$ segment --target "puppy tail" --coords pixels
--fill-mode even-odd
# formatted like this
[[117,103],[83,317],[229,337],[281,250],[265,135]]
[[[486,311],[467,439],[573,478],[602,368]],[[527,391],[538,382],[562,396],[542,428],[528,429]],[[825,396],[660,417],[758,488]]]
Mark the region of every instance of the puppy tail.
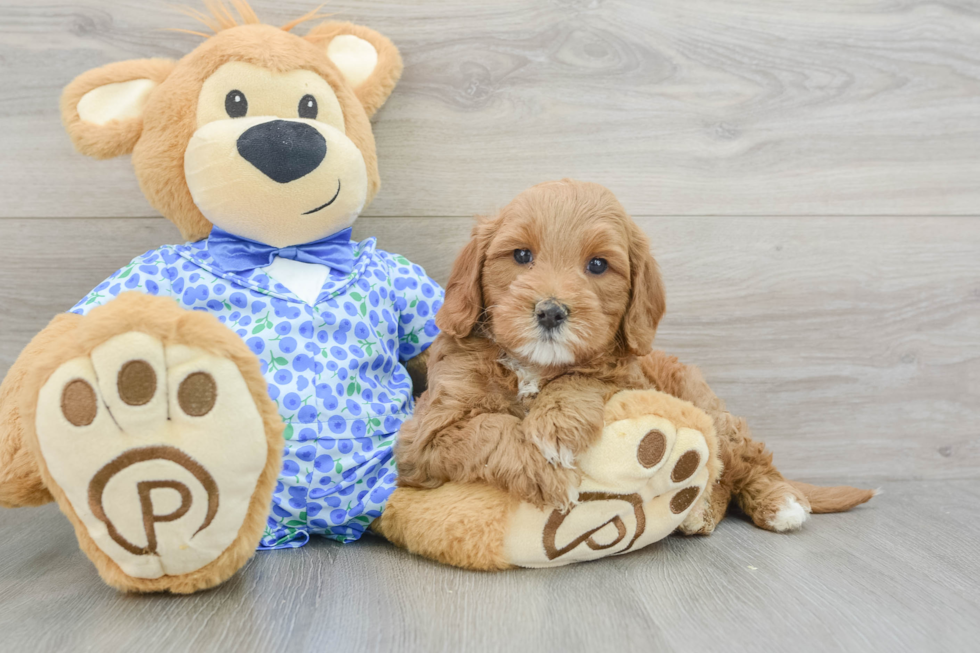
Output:
[[804,494],[811,506],[812,514],[843,512],[868,501],[879,493],[879,490],[869,490],[856,488],[848,486],[835,486],[831,487],[817,486],[806,483],[790,480],[789,483],[795,488]]

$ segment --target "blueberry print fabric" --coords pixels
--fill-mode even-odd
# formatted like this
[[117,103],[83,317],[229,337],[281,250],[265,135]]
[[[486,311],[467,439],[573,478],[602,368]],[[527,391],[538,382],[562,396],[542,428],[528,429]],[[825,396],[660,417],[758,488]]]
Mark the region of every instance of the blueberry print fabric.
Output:
[[392,451],[397,432],[413,410],[412,383],[403,363],[427,349],[438,332],[433,319],[443,300],[443,291],[421,268],[402,257],[376,249],[374,238],[356,244],[354,268],[349,275],[331,271],[314,305],[308,305],[260,269],[239,274],[222,271],[208,252],[207,241],[164,247],[144,253],[98,286],[70,311],[83,315],[129,289],[174,298],[183,308],[209,312],[241,336],[259,359],[270,393],[286,425],[283,464],[260,549],[299,547],[314,533],[344,542],[358,539],[370,523],[380,515],[395,485],[396,469]]

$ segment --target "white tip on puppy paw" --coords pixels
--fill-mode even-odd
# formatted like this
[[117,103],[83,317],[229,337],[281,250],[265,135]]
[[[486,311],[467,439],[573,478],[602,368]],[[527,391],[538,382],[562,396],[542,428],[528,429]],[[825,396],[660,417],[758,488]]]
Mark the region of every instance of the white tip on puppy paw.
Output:
[[557,448],[549,443],[544,443],[536,440],[535,442],[547,462],[553,466],[558,466],[566,468],[573,468],[575,464],[574,454],[570,448],[560,445]]
[[552,465],[557,465],[560,459],[560,455],[558,449],[553,446],[549,443],[542,442],[534,439],[534,442],[541,452],[547,462]]
[[568,491],[568,499],[569,507],[576,506],[579,502],[579,492],[578,488],[574,487],[570,487]]
[[808,516],[808,511],[793,497],[787,495],[783,505],[769,522],[769,526],[776,532],[786,532],[796,530],[802,527]]
[[575,463],[574,455],[571,449],[564,446],[559,446],[558,461],[561,466],[566,468],[570,468],[574,467]]

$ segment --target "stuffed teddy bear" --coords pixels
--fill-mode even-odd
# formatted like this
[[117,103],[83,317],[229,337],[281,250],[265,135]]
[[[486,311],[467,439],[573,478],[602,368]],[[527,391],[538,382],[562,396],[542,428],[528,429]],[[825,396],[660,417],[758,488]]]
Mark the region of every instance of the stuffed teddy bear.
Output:
[[197,15],[215,32],[180,61],[153,59],[118,62],[84,73],[67,86],[62,97],[62,120],[80,153],[99,159],[130,153],[139,184],[151,204],[179,228],[186,244],[165,245],[137,257],[40,332],[12,365],[0,389],[0,506],[33,506],[55,500],[74,526],[79,543],[107,583],[122,590],[192,592],[218,584],[236,572],[256,549],[301,547],[313,533],[349,543],[371,529],[403,547],[438,560],[474,569],[549,566],[634,550],[671,533],[687,518],[720,469],[712,419],[692,405],[656,391],[612,398],[600,441],[578,461],[584,478],[578,507],[568,513],[525,504],[492,487],[454,483],[430,490],[396,487],[395,440],[425,379],[425,350],[438,333],[434,320],[444,293],[416,264],[377,248],[374,239],[352,242],[350,226],[378,191],[380,181],[370,118],[391,94],[403,66],[390,40],[365,27],[339,22],[322,22],[301,38],[290,31],[313,13],[280,28],[262,24],[243,0],[235,0],[237,19],[221,3],[211,3],[212,15]]

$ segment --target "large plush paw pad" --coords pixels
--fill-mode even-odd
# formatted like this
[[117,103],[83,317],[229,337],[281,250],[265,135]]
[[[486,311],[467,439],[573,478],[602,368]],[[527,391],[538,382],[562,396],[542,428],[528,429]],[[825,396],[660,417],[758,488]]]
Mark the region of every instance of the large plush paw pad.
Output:
[[665,395],[659,398],[660,414],[644,414],[606,424],[601,440],[577,459],[584,478],[579,491],[579,503],[569,511],[544,511],[522,504],[514,513],[506,544],[508,559],[515,565],[529,567],[555,566],[631,551],[661,539],[675,530],[686,518],[709,482],[709,448],[706,438],[714,435],[694,427],[680,412],[673,409],[677,400]]
[[130,577],[149,579],[190,573],[214,561],[238,536],[268,455],[264,423],[241,373],[233,361],[182,345],[164,346],[159,340],[140,332],[128,332],[108,340],[86,356],[67,361],[52,374],[40,391],[36,419],[37,435],[46,466],[95,544]]

